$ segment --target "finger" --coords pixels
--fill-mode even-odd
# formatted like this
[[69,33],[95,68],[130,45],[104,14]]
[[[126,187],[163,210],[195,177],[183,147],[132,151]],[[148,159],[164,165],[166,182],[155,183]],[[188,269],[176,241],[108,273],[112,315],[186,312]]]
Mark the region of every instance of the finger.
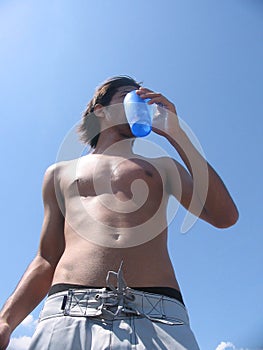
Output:
[[136,89],[137,94],[140,95],[148,93],[152,93],[153,91],[149,89],[144,87],[140,87],[137,91]]
[[159,93],[153,92],[142,92],[144,93],[139,93],[139,96],[144,99],[165,99],[165,97]]
[[150,96],[161,96],[161,93],[157,92],[159,93],[153,91],[149,89],[143,88],[141,90],[141,88],[138,90],[136,90],[137,94],[141,96],[147,95],[147,97]]
[[171,111],[176,114],[176,109],[173,103],[170,101],[160,93],[153,92],[152,90],[146,88],[142,88],[142,87],[138,90],[136,90],[137,94],[143,99],[148,99],[150,100],[146,102],[150,105],[151,105],[155,103]]
[[156,97],[147,102],[149,105],[156,104],[158,105],[158,108],[163,108],[170,111],[171,112],[175,114],[177,114],[175,105],[170,101],[167,99],[163,97]]
[[149,105],[156,104],[160,107],[169,108],[173,106],[173,104],[167,99],[163,96],[155,95],[157,96],[152,96],[148,102],[147,102]]
[[148,104],[152,104],[156,103],[156,104],[165,106],[170,102],[167,99],[162,96],[156,95],[152,95],[151,97],[147,97],[149,96],[145,97],[150,99],[150,101],[148,101]]
[[137,94],[140,95],[141,98],[146,99],[156,99],[157,102],[157,99],[165,101],[168,101],[166,97],[165,97],[160,93],[154,92],[148,89],[143,89],[141,90],[137,90]]

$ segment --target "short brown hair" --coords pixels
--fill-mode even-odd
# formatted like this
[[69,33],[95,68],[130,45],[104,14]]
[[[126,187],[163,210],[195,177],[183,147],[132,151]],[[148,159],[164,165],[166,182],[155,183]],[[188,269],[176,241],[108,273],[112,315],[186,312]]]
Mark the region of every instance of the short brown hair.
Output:
[[116,92],[119,87],[126,86],[133,86],[139,89],[141,85],[132,78],[128,76],[124,75],[125,76],[119,76],[113,77],[108,79],[99,86],[96,90],[93,97],[88,104],[82,116],[81,122],[78,128],[78,131],[80,135],[80,140],[94,148],[96,147],[100,134],[100,124],[98,119],[94,112],[94,108],[96,104],[100,104],[103,106],[109,105],[111,100],[113,96]]

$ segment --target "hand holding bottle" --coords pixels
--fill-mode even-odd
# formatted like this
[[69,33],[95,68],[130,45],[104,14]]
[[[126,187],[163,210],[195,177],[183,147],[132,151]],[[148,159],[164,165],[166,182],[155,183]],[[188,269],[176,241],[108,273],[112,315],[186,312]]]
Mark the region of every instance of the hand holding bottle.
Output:
[[146,101],[149,107],[152,108],[153,113],[152,122],[152,130],[158,134],[166,137],[169,136],[175,138],[180,129],[180,127],[176,109],[173,103],[166,98],[166,97],[159,93],[154,92],[146,88],[141,87],[139,90],[135,90],[139,97]]

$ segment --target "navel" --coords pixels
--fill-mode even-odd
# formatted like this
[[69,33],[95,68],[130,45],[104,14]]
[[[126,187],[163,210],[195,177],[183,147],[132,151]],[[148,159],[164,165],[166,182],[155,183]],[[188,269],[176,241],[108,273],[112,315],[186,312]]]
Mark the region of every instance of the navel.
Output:
[[113,232],[112,236],[115,241],[118,241],[120,238],[120,234],[114,233]]

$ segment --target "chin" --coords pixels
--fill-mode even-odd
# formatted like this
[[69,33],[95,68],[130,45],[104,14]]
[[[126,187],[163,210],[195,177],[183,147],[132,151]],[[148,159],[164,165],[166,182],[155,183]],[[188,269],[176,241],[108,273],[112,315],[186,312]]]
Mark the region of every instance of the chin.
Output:
[[129,126],[129,124],[126,125],[119,129],[119,131],[120,135],[126,138],[134,138],[135,136],[133,135]]

